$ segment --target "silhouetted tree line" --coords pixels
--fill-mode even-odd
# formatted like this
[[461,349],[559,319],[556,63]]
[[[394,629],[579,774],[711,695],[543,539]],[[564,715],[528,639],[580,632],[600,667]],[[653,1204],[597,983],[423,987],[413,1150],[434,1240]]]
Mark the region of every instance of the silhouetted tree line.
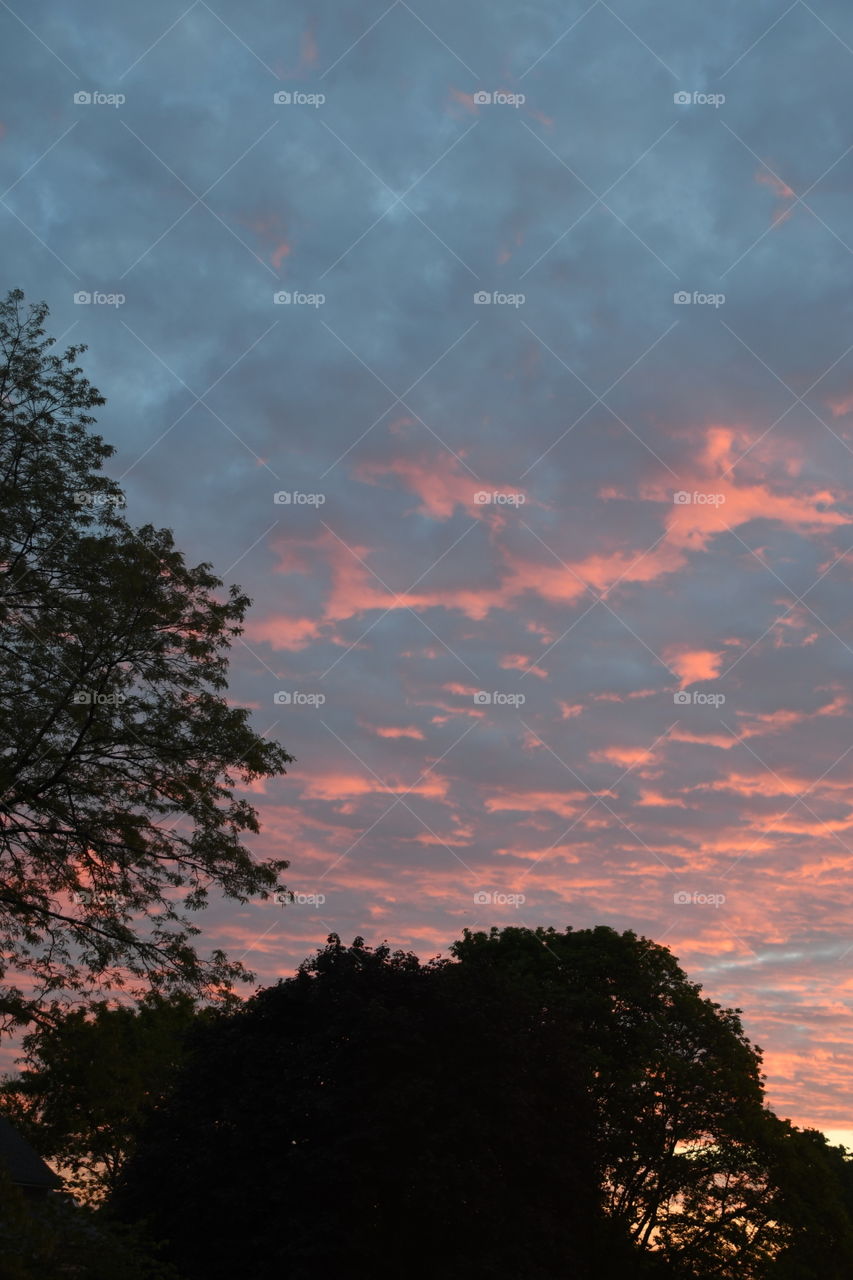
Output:
[[537,1280],[610,1276],[692,1280],[847,1280],[853,1273],[853,1161],[817,1131],[799,1130],[764,1105],[760,1050],[745,1037],[738,1014],[705,998],[664,946],[601,926],[589,930],[508,929],[464,935],[447,959],[428,960],[356,939],[347,947],[335,936],[297,972],[228,1013],[161,996],[132,1009],[103,1007],[29,1036],[27,1069],[4,1086],[4,1104],[42,1153],[75,1170],[99,1206],[95,1218],[105,1231],[130,1233],[145,1276],[194,1280],[312,1280],[324,1274]]

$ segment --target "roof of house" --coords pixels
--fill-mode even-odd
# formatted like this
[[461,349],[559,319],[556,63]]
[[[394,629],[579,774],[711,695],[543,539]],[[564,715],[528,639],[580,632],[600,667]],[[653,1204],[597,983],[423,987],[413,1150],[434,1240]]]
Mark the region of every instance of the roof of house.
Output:
[[47,1165],[18,1130],[6,1119],[0,1115],[0,1161],[6,1168],[11,1178],[12,1182],[20,1186],[52,1190],[60,1188],[63,1181]]

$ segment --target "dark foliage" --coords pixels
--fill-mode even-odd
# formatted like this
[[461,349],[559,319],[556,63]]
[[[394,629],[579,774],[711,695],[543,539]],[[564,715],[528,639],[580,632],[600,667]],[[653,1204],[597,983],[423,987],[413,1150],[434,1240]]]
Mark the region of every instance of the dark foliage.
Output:
[[149,1128],[117,1202],[126,1216],[147,1218],[189,1280],[217,1280],[249,1272],[255,1280],[308,1280],[335,1268],[363,1276],[376,1269],[413,1276],[552,1277],[587,1274],[605,1261],[630,1276],[634,1264],[627,1237],[602,1214],[588,1101],[579,1064],[577,1028],[545,1007],[539,998],[493,970],[488,973],[368,947],[359,939],[348,949],[333,935],[327,948],[297,976],[259,994],[238,1014],[199,1031],[191,1060],[176,1093]]
[[211,888],[241,902],[278,891],[286,860],[256,861],[243,842],[243,833],[258,831],[257,814],[234,785],[282,773],[290,755],[252,730],[247,710],[230,706],[226,698],[228,649],[240,632],[249,600],[236,586],[226,592],[207,564],[188,566],[166,530],[132,527],[124,517],[124,494],[100,469],[114,450],[90,431],[93,409],[104,402],[76,364],[82,346],[54,355],[44,329],[46,306],[24,307],[20,290],[0,304],[0,956],[11,981],[0,993],[0,1015],[13,1022],[37,1019],[54,998],[122,985],[137,992],[178,985],[201,991],[225,989],[245,972],[219,952],[207,961],[196,953],[190,913],[204,906]]

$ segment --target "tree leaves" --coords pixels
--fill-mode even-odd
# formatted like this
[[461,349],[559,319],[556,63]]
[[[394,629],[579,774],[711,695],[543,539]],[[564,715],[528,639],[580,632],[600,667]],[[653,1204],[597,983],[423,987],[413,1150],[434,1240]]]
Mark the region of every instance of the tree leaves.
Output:
[[258,830],[256,811],[234,787],[283,773],[292,756],[254,733],[245,711],[226,704],[228,653],[250,602],[237,586],[225,592],[208,564],[188,567],[168,531],[127,524],[122,491],[100,471],[113,450],[90,432],[90,409],[104,402],[75,363],[83,347],[56,356],[44,334],[45,306],[23,309],[20,290],[0,305],[0,945],[19,981],[0,998],[0,1012],[13,1021],[30,1019],[55,998],[124,986],[139,993],[150,987],[227,988],[246,972],[223,956],[201,961],[190,941],[198,932],[185,913],[202,907],[211,888],[240,901],[278,891],[286,860],[255,861],[241,838]]

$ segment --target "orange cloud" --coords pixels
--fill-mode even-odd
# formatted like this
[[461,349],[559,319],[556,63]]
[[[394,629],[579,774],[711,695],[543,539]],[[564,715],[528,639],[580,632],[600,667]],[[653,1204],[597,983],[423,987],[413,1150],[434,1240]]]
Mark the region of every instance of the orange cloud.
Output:
[[282,260],[291,254],[292,246],[285,241],[277,245],[272,255],[271,260],[272,264],[276,269],[280,268]]
[[[485,799],[484,806],[488,813],[509,811],[532,812],[544,809],[564,817],[574,817],[593,804],[599,796],[606,797],[613,794],[607,791],[591,793],[586,791],[515,791],[508,789],[502,793],[490,796]],[[587,821],[591,826],[593,818],[592,813]]]
[[500,659],[499,665],[502,669],[519,670],[533,674],[540,678],[544,679],[548,679],[548,674],[543,668],[536,666],[531,666],[531,659],[525,655],[517,654],[509,654]]
[[308,617],[294,618],[283,615],[276,615],[263,620],[253,620],[246,624],[245,633],[249,641],[269,643],[273,649],[296,651],[306,648],[311,641],[318,638],[320,634],[320,628],[316,620]]
[[[604,595],[618,583],[652,583],[683,568],[689,554],[704,549],[714,535],[751,519],[764,518],[814,532],[848,523],[847,515],[831,510],[836,496],[826,491],[795,494],[774,493],[766,482],[736,483],[729,469],[746,446],[731,426],[710,428],[690,487],[699,493],[718,493],[724,502],[675,504],[671,490],[649,485],[640,496],[667,503],[665,536],[650,550],[646,547],[598,551],[572,561],[556,562],[531,540],[529,550],[515,539],[510,547],[499,539],[510,513],[473,501],[481,483],[468,476],[452,455],[406,457],[360,464],[356,475],[369,484],[391,476],[419,495],[421,513],[447,521],[460,506],[487,523],[492,555],[490,572],[469,585],[431,587],[428,573],[409,595],[397,596],[369,571],[372,547],[346,544],[329,529],[302,540],[277,538],[273,543],[282,573],[299,573],[325,582],[322,621],[333,626],[369,610],[452,608],[479,622],[495,609],[514,610],[522,597],[532,594],[547,602],[572,605],[590,588]],[[675,651],[683,681],[712,678],[718,673],[720,656],[709,650]],[[276,619],[264,623],[272,643],[282,644]],[[281,629],[285,640],[293,620]],[[300,644],[309,635],[307,631],[295,637]]]
[[686,802],[682,799],[677,797],[669,797],[657,792],[650,790],[645,790],[640,793],[638,804],[643,807],[670,807],[687,808]]
[[[763,167],[756,172],[755,179],[759,184],[769,187],[781,200],[788,201],[796,199],[796,194],[793,189]],[[777,225],[789,218],[794,210],[789,206],[778,206],[772,217],[772,225]]]
[[830,398],[824,402],[829,407],[833,417],[846,416],[853,408],[853,393],[834,400]]
[[[795,494],[774,492],[767,484],[736,479],[735,470],[740,457],[748,451],[751,441],[745,432],[741,438],[733,426],[715,425],[707,429],[704,448],[693,473],[681,476],[681,487],[692,499],[685,503],[674,503],[673,489],[659,485],[646,486],[641,491],[642,497],[667,503],[671,507],[666,519],[666,540],[672,550],[704,550],[715,535],[755,519],[773,520],[810,531],[847,524],[848,516],[829,509],[840,500],[827,489]],[[608,496],[627,497],[625,493],[608,490]],[[674,567],[681,567],[684,561],[678,560]]]
[[589,758],[593,761],[613,763],[637,771],[635,767],[644,761],[648,761],[652,758],[648,749],[622,746],[613,746],[591,753]]
[[794,199],[796,194],[793,189],[780,179],[765,169],[761,169],[756,172],[755,178],[758,183],[769,187],[779,196],[786,199]]
[[284,258],[291,254],[293,246],[288,241],[282,227],[282,219],[278,213],[264,213],[238,219],[242,225],[247,227],[267,245],[271,245],[271,263],[278,271]]
[[448,781],[433,774],[414,785],[385,779],[381,782],[376,780],[370,775],[356,775],[344,773],[328,773],[303,780],[302,793],[307,799],[338,800],[343,798],[377,794],[384,795],[390,799],[391,795],[408,794],[441,799],[447,794]]
[[681,679],[682,687],[696,682],[715,679],[718,675],[724,655],[710,650],[700,649],[692,650],[671,646],[664,650],[664,657],[668,665],[674,669]]
[[739,745],[737,738],[724,732],[716,732],[711,729],[689,729],[682,723],[673,728],[670,737],[671,741],[693,743],[699,745],[713,746],[727,750]]
[[458,507],[467,510],[471,515],[494,520],[496,516],[503,516],[503,509],[489,503],[477,502],[476,495],[482,492],[524,492],[516,486],[507,486],[497,482],[485,484],[464,468],[455,456],[446,452],[433,455],[425,454],[382,461],[364,462],[355,469],[356,478],[366,483],[379,484],[385,477],[392,477],[421,499],[419,511],[436,519],[450,519]]
[[555,118],[546,115],[538,110],[530,108],[532,109],[527,109],[527,113],[536,119],[548,129],[552,129],[555,122]]
[[470,830],[464,833],[457,831],[442,835],[424,830],[411,837],[403,838],[406,843],[414,843],[429,846],[466,847],[471,844],[471,834]]
[[300,67],[312,67],[317,64],[318,54],[318,48],[313,28],[310,24],[302,36],[300,54]]
[[450,98],[468,113],[475,115],[479,115],[479,109],[474,100],[473,94],[466,93],[455,88],[451,87],[449,91]]
[[[313,19],[301,34],[300,41],[299,61],[295,67],[283,67],[280,74],[284,77],[297,78],[303,78],[316,66],[318,59],[318,48],[315,33],[315,25]],[[281,62],[277,65],[281,67]]]

